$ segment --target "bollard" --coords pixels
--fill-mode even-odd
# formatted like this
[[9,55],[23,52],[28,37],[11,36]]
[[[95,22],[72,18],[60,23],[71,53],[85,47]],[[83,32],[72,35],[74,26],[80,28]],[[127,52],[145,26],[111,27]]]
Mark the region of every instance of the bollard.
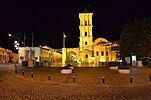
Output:
[[130,83],[133,83],[133,78],[131,74],[130,77]]
[[105,77],[103,75],[102,80],[102,84],[105,84]]
[[76,80],[74,79],[76,78],[74,74],[73,78],[73,82],[74,84]]
[[17,69],[15,69],[15,74],[17,74]]
[[24,71],[22,71],[22,75],[24,76]]
[[15,63],[14,65],[15,69],[17,69],[17,65]]
[[50,80],[50,74],[48,74],[48,80]]
[[151,81],[151,74],[149,74],[149,81]]
[[33,72],[31,72],[31,78],[33,78]]
[[16,64],[14,65],[15,69],[15,74],[17,74],[17,65]]

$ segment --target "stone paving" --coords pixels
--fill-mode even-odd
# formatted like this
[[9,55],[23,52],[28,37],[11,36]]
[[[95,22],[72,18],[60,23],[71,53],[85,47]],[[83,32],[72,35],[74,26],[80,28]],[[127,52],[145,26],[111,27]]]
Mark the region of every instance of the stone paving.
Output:
[[[133,83],[129,83],[129,78],[130,74],[118,74],[117,71],[112,71],[107,68],[75,68],[73,73],[65,75],[60,73],[61,69],[62,68],[38,68],[40,69],[31,70],[33,69],[24,70],[26,75],[22,76],[22,69],[18,69],[18,72],[16,76],[13,71],[8,70],[0,71],[0,75],[3,75],[2,77],[0,76],[0,100],[143,100],[151,100],[151,83],[149,80],[148,76],[151,72],[151,68],[133,68],[131,69],[131,73],[133,76]],[[102,76],[105,76],[106,82],[105,84],[102,84]],[[32,70],[34,73],[34,78],[30,78],[30,74]],[[73,79],[72,76],[75,75],[76,77],[76,83],[73,83]],[[47,78],[48,73],[51,73],[51,80],[48,80],[48,76]]]

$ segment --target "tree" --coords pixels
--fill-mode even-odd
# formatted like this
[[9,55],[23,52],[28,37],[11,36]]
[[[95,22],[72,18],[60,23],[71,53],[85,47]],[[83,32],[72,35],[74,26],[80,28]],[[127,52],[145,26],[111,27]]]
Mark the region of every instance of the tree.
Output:
[[144,57],[151,57],[151,19],[150,17],[148,18],[137,19],[133,21],[126,24],[125,25],[122,30],[122,33],[118,42],[118,43],[120,46],[120,51],[121,57],[124,57],[129,56],[133,54],[136,54],[139,58]]

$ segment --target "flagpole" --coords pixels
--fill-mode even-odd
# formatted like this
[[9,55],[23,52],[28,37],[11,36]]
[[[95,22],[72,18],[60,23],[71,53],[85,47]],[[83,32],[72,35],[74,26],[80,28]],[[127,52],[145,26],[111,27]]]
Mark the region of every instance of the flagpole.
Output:
[[65,33],[63,31],[63,48],[65,48]]

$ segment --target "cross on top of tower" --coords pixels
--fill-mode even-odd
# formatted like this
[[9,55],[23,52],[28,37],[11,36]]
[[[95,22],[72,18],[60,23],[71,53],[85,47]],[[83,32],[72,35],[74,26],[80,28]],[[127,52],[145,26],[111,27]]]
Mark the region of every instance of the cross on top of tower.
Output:
[[84,13],[89,13],[89,10],[87,10],[91,7],[89,5],[85,5],[83,12]]

